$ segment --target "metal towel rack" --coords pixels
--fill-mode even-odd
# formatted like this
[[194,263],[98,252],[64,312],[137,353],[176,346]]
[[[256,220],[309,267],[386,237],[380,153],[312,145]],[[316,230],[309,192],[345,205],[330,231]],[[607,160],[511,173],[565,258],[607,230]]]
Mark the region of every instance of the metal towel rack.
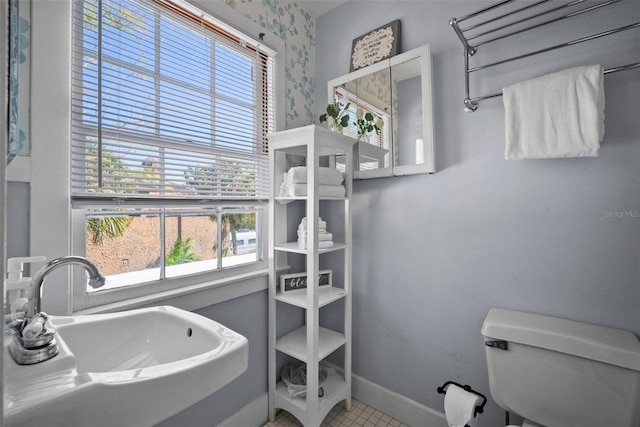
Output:
[[[465,83],[465,96],[464,103],[466,112],[474,112],[478,107],[478,101],[501,96],[501,92],[470,98],[469,77],[471,73],[510,62],[603,37],[631,29],[640,27],[640,22],[634,23],[577,39],[544,48],[498,61],[470,68],[469,58],[477,52],[479,47],[527,31],[536,29],[549,24],[580,15],[618,2],[621,0],[609,0],[572,11],[568,9],[587,1],[585,0],[576,0],[558,5],[552,5],[552,0],[539,0],[516,9],[504,12],[497,16],[462,28],[460,23],[469,19],[479,17],[488,12],[500,12],[500,8],[517,0],[504,0],[490,6],[458,18],[452,18],[449,23],[459,38],[464,49]],[[640,67],[640,62],[603,70],[606,74]],[[528,21],[535,20],[547,16],[547,21],[526,24]],[[489,28],[485,25],[499,22],[498,26]],[[539,8],[545,3],[549,3],[551,7],[544,9]]]

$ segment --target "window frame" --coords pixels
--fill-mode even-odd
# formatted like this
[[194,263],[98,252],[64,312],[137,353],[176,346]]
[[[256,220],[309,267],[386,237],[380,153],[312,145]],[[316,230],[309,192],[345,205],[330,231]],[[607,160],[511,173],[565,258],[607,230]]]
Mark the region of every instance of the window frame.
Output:
[[[71,94],[72,2],[35,2],[32,13],[33,40],[32,111],[32,129],[33,149],[30,159],[31,179],[30,255],[45,255],[48,260],[69,254],[84,255],[77,251],[73,253],[71,248],[83,248],[80,238],[84,239],[84,217],[71,207],[70,188]],[[44,287],[43,308],[51,314],[71,314],[75,312],[104,312],[161,303],[175,303],[189,309],[201,308],[214,303],[266,288],[266,256],[263,262],[179,278],[166,279],[157,286],[136,286],[108,291],[109,295],[98,298],[95,294],[87,298],[85,274],[79,269],[73,269],[73,274],[64,269],[51,275]],[[285,46],[283,41],[223,3],[191,1],[184,6],[201,10],[205,15],[214,16],[225,26],[247,34],[264,34],[261,42],[275,52],[275,82],[274,94],[276,131],[285,127],[284,90],[277,90],[285,85],[284,56]],[[262,222],[262,249],[266,255],[267,235],[267,209],[263,209]]]

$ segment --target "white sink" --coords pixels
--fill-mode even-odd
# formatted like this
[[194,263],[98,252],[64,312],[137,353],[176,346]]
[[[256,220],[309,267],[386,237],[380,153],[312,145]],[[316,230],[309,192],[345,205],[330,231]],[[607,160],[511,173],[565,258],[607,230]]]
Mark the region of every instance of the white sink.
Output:
[[179,412],[221,388],[246,370],[248,363],[248,342],[246,338],[216,322],[197,314],[166,306],[110,314],[79,316],[49,316],[56,333],[60,353],[52,359],[35,365],[20,366],[9,355],[5,344],[4,362],[5,378],[4,382],[5,426],[45,425],[50,426],[150,426]]

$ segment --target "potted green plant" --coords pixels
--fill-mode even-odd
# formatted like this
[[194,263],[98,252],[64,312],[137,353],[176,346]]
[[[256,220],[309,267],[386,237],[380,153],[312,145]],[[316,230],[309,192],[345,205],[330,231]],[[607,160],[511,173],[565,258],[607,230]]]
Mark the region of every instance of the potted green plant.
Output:
[[330,129],[338,132],[343,133],[344,128],[348,126],[350,118],[348,110],[350,106],[350,103],[342,104],[338,102],[327,104],[326,109],[326,113],[322,114],[319,118],[320,122],[322,123],[326,121]]
[[369,133],[375,131],[376,134],[379,134],[382,129],[384,125],[384,121],[381,119],[375,120],[373,114],[369,112],[365,113],[361,108],[358,108],[356,112],[356,120],[354,123],[357,128],[358,142],[364,139],[368,138]]

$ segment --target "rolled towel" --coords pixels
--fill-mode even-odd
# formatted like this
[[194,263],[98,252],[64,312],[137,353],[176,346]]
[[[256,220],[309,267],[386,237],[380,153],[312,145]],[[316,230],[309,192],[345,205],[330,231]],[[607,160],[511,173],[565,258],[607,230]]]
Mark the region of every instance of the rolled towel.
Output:
[[[330,185],[340,185],[344,179],[342,173],[336,169],[327,167],[319,167],[319,174],[318,176],[319,184]],[[293,183],[307,183],[307,167],[305,166],[291,167],[287,173],[287,179]]]
[[287,178],[287,173],[284,173],[282,183],[281,183],[278,195],[282,197],[286,196],[288,194],[289,190],[290,183]]
[[[318,240],[321,241],[329,241],[333,239],[333,237],[332,233],[327,233],[325,228],[322,232],[322,229],[318,234]],[[298,240],[308,240],[308,233],[305,231],[299,231],[297,232],[298,238]]]
[[596,157],[604,134],[604,100],[603,71],[600,65],[573,68],[516,84],[503,88],[503,98],[505,109],[506,159],[532,159],[578,157]]

